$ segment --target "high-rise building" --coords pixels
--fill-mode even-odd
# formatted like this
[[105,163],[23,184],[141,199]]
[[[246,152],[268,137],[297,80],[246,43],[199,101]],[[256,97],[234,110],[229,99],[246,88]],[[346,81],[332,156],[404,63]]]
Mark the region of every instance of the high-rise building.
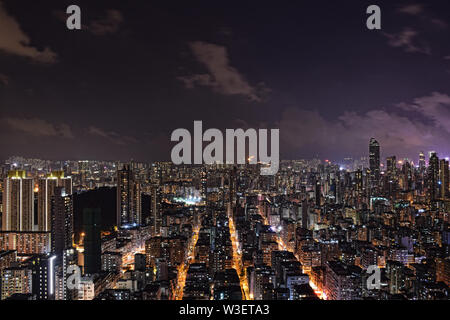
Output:
[[150,209],[151,219],[150,218],[153,228],[153,235],[156,236],[160,235],[162,223],[161,200],[161,193],[160,186],[157,184],[153,184],[151,188],[151,205]]
[[391,176],[395,175],[396,171],[396,156],[386,157],[386,172]]
[[347,265],[338,261],[328,261],[326,264],[326,280],[325,291],[328,299],[333,300],[356,300],[361,299],[361,273],[362,269],[360,267],[353,265]]
[[51,231],[51,206],[52,198],[55,193],[56,187],[63,187],[65,191],[65,194],[69,195],[72,194],[72,181],[71,177],[64,177],[64,171],[56,171],[49,174],[44,178],[38,180],[38,206],[37,204],[38,212],[38,219],[37,223],[38,231]]
[[34,187],[32,178],[27,178],[25,171],[19,170],[14,170],[9,172],[7,177],[4,182],[3,193],[3,203],[2,226],[2,231],[33,231],[34,206],[33,195],[34,195],[33,190]]
[[114,252],[106,251],[101,256],[101,267],[102,271],[111,272],[120,272],[122,265],[122,253],[118,252]]
[[424,173],[426,168],[425,157],[425,155],[423,151],[422,150],[419,154],[419,171],[422,173]]
[[315,184],[315,204],[318,208],[321,204],[321,184],[320,180],[317,180]]
[[439,180],[438,182],[440,190],[440,197],[441,199],[445,199],[449,197],[449,161],[444,159],[441,159],[439,163]]
[[388,260],[386,267],[386,273],[389,280],[389,290],[390,294],[399,294],[401,291],[404,285],[404,271],[405,267],[404,266],[401,262]]
[[412,187],[412,183],[413,173],[411,163],[407,160],[409,159],[405,159],[403,162],[401,173],[401,175],[403,183],[403,190],[406,191],[411,189]]
[[56,281],[55,274],[55,263],[56,255],[43,255],[33,257],[29,263],[31,265],[32,273],[32,292],[38,300],[54,300],[55,296]]
[[50,253],[51,249],[50,232],[28,231],[0,231],[0,250],[17,250],[18,254],[24,255],[45,254]]
[[80,286],[77,293],[77,300],[93,300],[95,297],[95,287],[94,276],[92,275],[86,275],[80,278]]
[[32,290],[32,273],[31,269],[26,266],[19,267],[11,267],[3,269],[0,273],[1,277],[0,285],[1,299],[3,300],[15,294],[31,294]]
[[360,196],[363,192],[363,174],[362,170],[359,169],[355,171],[355,190]]
[[81,161],[78,161],[78,167],[79,183],[82,187],[83,188],[87,188],[87,178],[90,172],[89,167],[89,161],[85,160]]
[[148,267],[155,267],[155,262],[157,257],[158,259],[161,255],[162,247],[162,238],[160,237],[153,237],[151,238],[146,240],[145,245],[145,247],[146,263]]
[[93,274],[101,272],[101,209],[87,209],[87,208],[83,210],[83,229],[85,233],[84,244],[84,272],[87,274]]
[[57,255],[59,261],[62,256],[63,251],[72,247],[73,237],[73,213],[72,196],[65,194],[65,189],[61,187],[57,187],[52,197],[51,206],[51,234],[52,252]]
[[447,258],[436,258],[436,280],[437,282],[441,281],[445,283],[448,286],[450,286],[450,257],[445,257]]
[[308,229],[309,225],[308,216],[308,204],[307,200],[303,200],[301,206],[301,211],[302,219],[301,217],[302,227],[304,229]]
[[141,195],[140,184],[136,182],[130,165],[124,165],[122,169],[117,171],[117,223],[118,227],[124,228],[141,225]]
[[16,262],[17,258],[17,251],[15,250],[4,250],[6,251],[0,250],[0,271],[6,268],[8,268],[10,267]]
[[63,294],[63,300],[74,300],[77,298],[78,288],[76,288],[74,281],[70,277],[76,272],[72,270],[80,270],[78,266],[78,256],[77,252],[74,248],[70,248],[63,251],[63,289],[64,287]]
[[380,175],[380,146],[377,140],[373,138],[371,138],[369,144],[369,163],[370,175],[372,184],[376,183],[379,179]]
[[439,159],[436,153],[437,152],[430,152],[429,164],[428,169],[427,177],[428,183],[428,190],[429,196],[432,206],[434,206],[437,199],[439,195],[440,190],[439,187]]

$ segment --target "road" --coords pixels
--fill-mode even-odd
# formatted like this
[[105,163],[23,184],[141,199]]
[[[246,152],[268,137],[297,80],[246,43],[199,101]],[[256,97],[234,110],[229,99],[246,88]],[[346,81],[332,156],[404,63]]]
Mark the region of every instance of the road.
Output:
[[[311,273],[306,271],[302,270],[302,272],[308,274],[310,281],[309,283],[311,287],[314,291],[317,297],[321,299],[326,300],[326,296],[324,292],[320,290],[316,283],[314,283],[311,279]],[[293,252],[297,260],[300,261],[300,260],[296,253],[291,250],[288,249],[281,237],[277,232],[276,240],[278,245],[279,250],[288,251]],[[263,216],[259,207],[258,208],[258,212],[262,218],[264,222],[264,224],[269,225],[267,218]]]
[[188,271],[190,263],[194,260],[195,248],[198,239],[200,227],[196,226],[193,231],[193,234],[189,242],[187,254],[182,264],[178,268],[177,282],[177,286],[174,294],[172,300],[182,300],[183,296],[183,292],[186,280],[187,271]]
[[238,240],[234,222],[230,209],[228,209],[228,214],[230,234],[231,239],[232,243],[233,255],[233,266],[236,270],[238,274],[240,282],[241,289],[243,293],[243,300],[251,300],[251,297],[249,293],[249,288],[247,280],[246,273],[242,267],[242,252],[240,251],[239,240]]

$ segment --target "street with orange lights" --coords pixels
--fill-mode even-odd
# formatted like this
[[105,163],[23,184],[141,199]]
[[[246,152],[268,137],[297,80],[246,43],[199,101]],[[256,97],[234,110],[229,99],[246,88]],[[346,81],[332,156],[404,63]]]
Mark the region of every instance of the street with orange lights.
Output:
[[188,269],[191,262],[194,258],[195,246],[197,242],[199,234],[200,227],[196,226],[193,231],[193,234],[191,238],[188,246],[188,250],[185,258],[182,264],[178,267],[177,282],[177,286],[173,295],[172,300],[182,300],[183,296],[183,292],[185,284]]
[[[314,291],[316,295],[318,298],[326,300],[326,295],[311,279],[311,273],[307,271],[303,270],[301,271],[304,273],[309,275],[310,281],[309,283],[311,287]],[[276,235],[276,239],[278,246],[278,250],[288,251],[292,252],[285,244],[281,237],[277,232]],[[264,222],[264,224],[269,225],[268,220],[262,213],[261,215],[261,210],[259,209],[258,211]],[[297,260],[300,261],[300,260],[296,253],[294,252],[293,252]]]
[[145,253],[145,249],[144,245],[141,245],[141,246],[133,248],[131,251],[123,255],[122,260],[122,268],[124,271],[129,270],[134,270],[135,254],[140,253]]
[[232,243],[233,255],[233,266],[237,272],[240,282],[241,290],[243,293],[243,300],[252,300],[249,293],[249,289],[246,277],[242,267],[242,254],[239,248],[239,244],[234,223],[233,218],[231,214],[231,210],[228,210],[229,225],[230,235]]

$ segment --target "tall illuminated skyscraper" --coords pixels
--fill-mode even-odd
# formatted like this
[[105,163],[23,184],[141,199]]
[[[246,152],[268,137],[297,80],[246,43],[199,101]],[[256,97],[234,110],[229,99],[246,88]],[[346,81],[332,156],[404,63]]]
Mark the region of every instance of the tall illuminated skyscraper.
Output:
[[65,194],[69,195],[72,194],[72,181],[71,177],[64,177],[64,171],[56,171],[49,174],[44,178],[38,180],[38,203],[37,207],[38,213],[38,218],[37,225],[38,231],[51,231],[51,206],[52,198],[55,194],[56,187],[63,187],[65,191]]
[[82,187],[87,187],[87,179],[89,172],[89,161],[85,160],[81,161],[78,161],[78,168],[79,182]]
[[363,192],[363,174],[362,170],[359,170],[355,171],[355,189],[356,191],[360,196]]
[[397,164],[396,156],[393,156],[386,158],[386,167],[387,173],[391,176],[395,175],[396,173],[396,162]]
[[160,231],[162,223],[161,208],[161,189],[159,185],[155,183],[151,186],[151,206],[150,208],[151,218],[153,229],[153,234],[156,235],[160,235]]
[[446,199],[449,195],[449,161],[444,159],[441,159],[439,163],[439,180],[438,182],[440,190],[440,198],[442,199]]
[[117,171],[117,226],[123,228],[141,225],[141,195],[140,184],[135,181],[132,169],[131,169],[130,165],[124,165],[122,169]]
[[26,172],[21,170],[14,170],[9,172],[7,177],[4,182],[3,193],[3,203],[2,226],[2,230],[7,231],[33,231],[34,204],[33,197],[33,179],[26,177]]
[[73,237],[73,208],[71,196],[65,193],[65,189],[61,187],[57,187],[52,198],[51,207],[51,217],[52,221],[51,226],[51,241],[52,253],[56,254],[58,259],[62,258],[63,251],[72,247]]
[[434,207],[435,203],[439,195],[440,190],[439,187],[439,159],[437,156],[436,152],[432,151],[434,152],[430,152],[429,164],[428,169],[427,177],[428,185],[428,191],[430,200],[433,207]]
[[369,165],[371,182],[374,183],[378,181],[380,176],[380,146],[377,140],[373,138],[371,138],[369,144]]
[[419,171],[422,173],[424,173],[426,168],[425,157],[425,155],[423,151],[422,150],[419,154]]
[[55,300],[55,286],[56,282],[55,275],[55,263],[56,255],[39,255],[30,259],[29,263],[32,269],[32,291],[38,300]]

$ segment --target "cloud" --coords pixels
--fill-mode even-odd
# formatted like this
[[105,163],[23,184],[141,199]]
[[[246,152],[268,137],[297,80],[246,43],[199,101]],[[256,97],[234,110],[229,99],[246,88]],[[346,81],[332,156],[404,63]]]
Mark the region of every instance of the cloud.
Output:
[[9,78],[8,76],[4,74],[0,74],[0,84],[4,84],[2,85],[7,86],[9,83]]
[[106,131],[100,128],[94,126],[90,126],[87,131],[91,135],[92,135],[104,138],[115,144],[122,145],[124,145],[132,143],[136,143],[138,141],[134,138],[129,136],[122,136],[117,133],[113,131]]
[[397,33],[390,34],[388,33],[384,33],[384,36],[388,38],[388,44],[392,47],[399,48],[403,48],[404,52],[417,53],[421,53],[429,55],[432,53],[428,45],[421,43],[417,40],[418,32],[410,28],[404,28],[401,32]]
[[186,88],[190,89],[194,88],[197,83],[197,85],[213,87],[217,85],[216,84],[212,76],[208,74],[194,74],[196,75],[186,76],[181,76],[177,78],[179,80],[183,82]]
[[2,2],[0,2],[0,50],[10,54],[28,58],[34,61],[44,63],[52,63],[56,62],[57,54],[47,47],[42,50],[30,45],[31,41],[28,35],[25,34],[16,20],[6,12]]
[[106,11],[105,16],[99,19],[93,21],[88,25],[88,30],[95,35],[100,36],[117,32],[119,30],[119,26],[123,21],[123,17],[120,11],[114,9],[110,9]]
[[450,133],[450,95],[434,92],[429,96],[414,99],[413,104],[407,104],[403,103],[398,105],[402,110],[415,112],[419,114],[429,120],[433,122],[436,127],[440,127],[448,133]]
[[360,154],[366,154],[369,138],[374,137],[380,142],[384,155],[391,155],[414,156],[418,151],[434,149],[444,152],[450,152],[448,144],[450,137],[450,96],[435,92],[428,96],[416,98],[412,103],[402,103],[390,109],[374,109],[364,113],[350,112],[344,112],[336,120],[329,120],[317,112],[296,108],[289,108],[284,111],[278,125],[280,129],[280,142],[284,149],[300,151],[304,148],[310,154],[315,152],[324,156],[332,154],[342,156]]
[[431,21],[430,22],[434,24],[436,26],[440,28],[444,29],[448,27],[448,23],[443,20],[437,18],[433,18],[429,20]]
[[421,4],[409,4],[411,5],[406,5],[399,8],[398,11],[399,12],[415,16],[420,14],[424,12],[424,6]]
[[70,126],[64,123],[56,124],[56,125],[44,120],[37,118],[18,118],[8,117],[6,118],[2,118],[0,122],[9,128],[15,131],[20,131],[33,136],[40,137],[45,137],[43,136],[52,137],[50,136],[60,137],[73,140],[74,136],[70,127]]
[[426,12],[430,10],[425,10],[425,6],[421,4],[409,4],[411,5],[406,5],[399,8],[397,11],[403,14],[406,14],[417,17],[429,24],[432,24],[442,29],[444,29],[448,27],[448,23],[443,20],[435,17],[434,18],[432,13]]
[[[419,53],[431,55],[431,49],[428,43],[421,39],[419,39],[419,32],[411,28],[404,28],[403,30],[397,33],[384,33],[384,36],[388,38],[388,44],[393,47],[402,48],[405,52],[414,53]],[[402,6],[396,11],[400,13],[412,16],[421,23],[419,24],[422,28],[421,33],[424,33],[429,36],[430,32],[435,33],[437,28],[441,31],[448,28],[448,23],[440,18],[436,17],[433,13],[426,9],[425,5],[414,3],[416,4],[411,4]],[[416,26],[417,22],[415,22]]]
[[225,95],[243,95],[253,101],[261,101],[265,89],[264,84],[260,84],[260,88],[256,88],[250,85],[242,74],[235,68],[230,65],[227,50],[225,47],[214,44],[197,41],[189,44],[191,50],[196,59],[207,68],[208,73],[202,74],[197,74],[186,76],[181,76],[177,78],[184,83],[187,88],[193,88],[198,85],[212,88],[215,91]]

